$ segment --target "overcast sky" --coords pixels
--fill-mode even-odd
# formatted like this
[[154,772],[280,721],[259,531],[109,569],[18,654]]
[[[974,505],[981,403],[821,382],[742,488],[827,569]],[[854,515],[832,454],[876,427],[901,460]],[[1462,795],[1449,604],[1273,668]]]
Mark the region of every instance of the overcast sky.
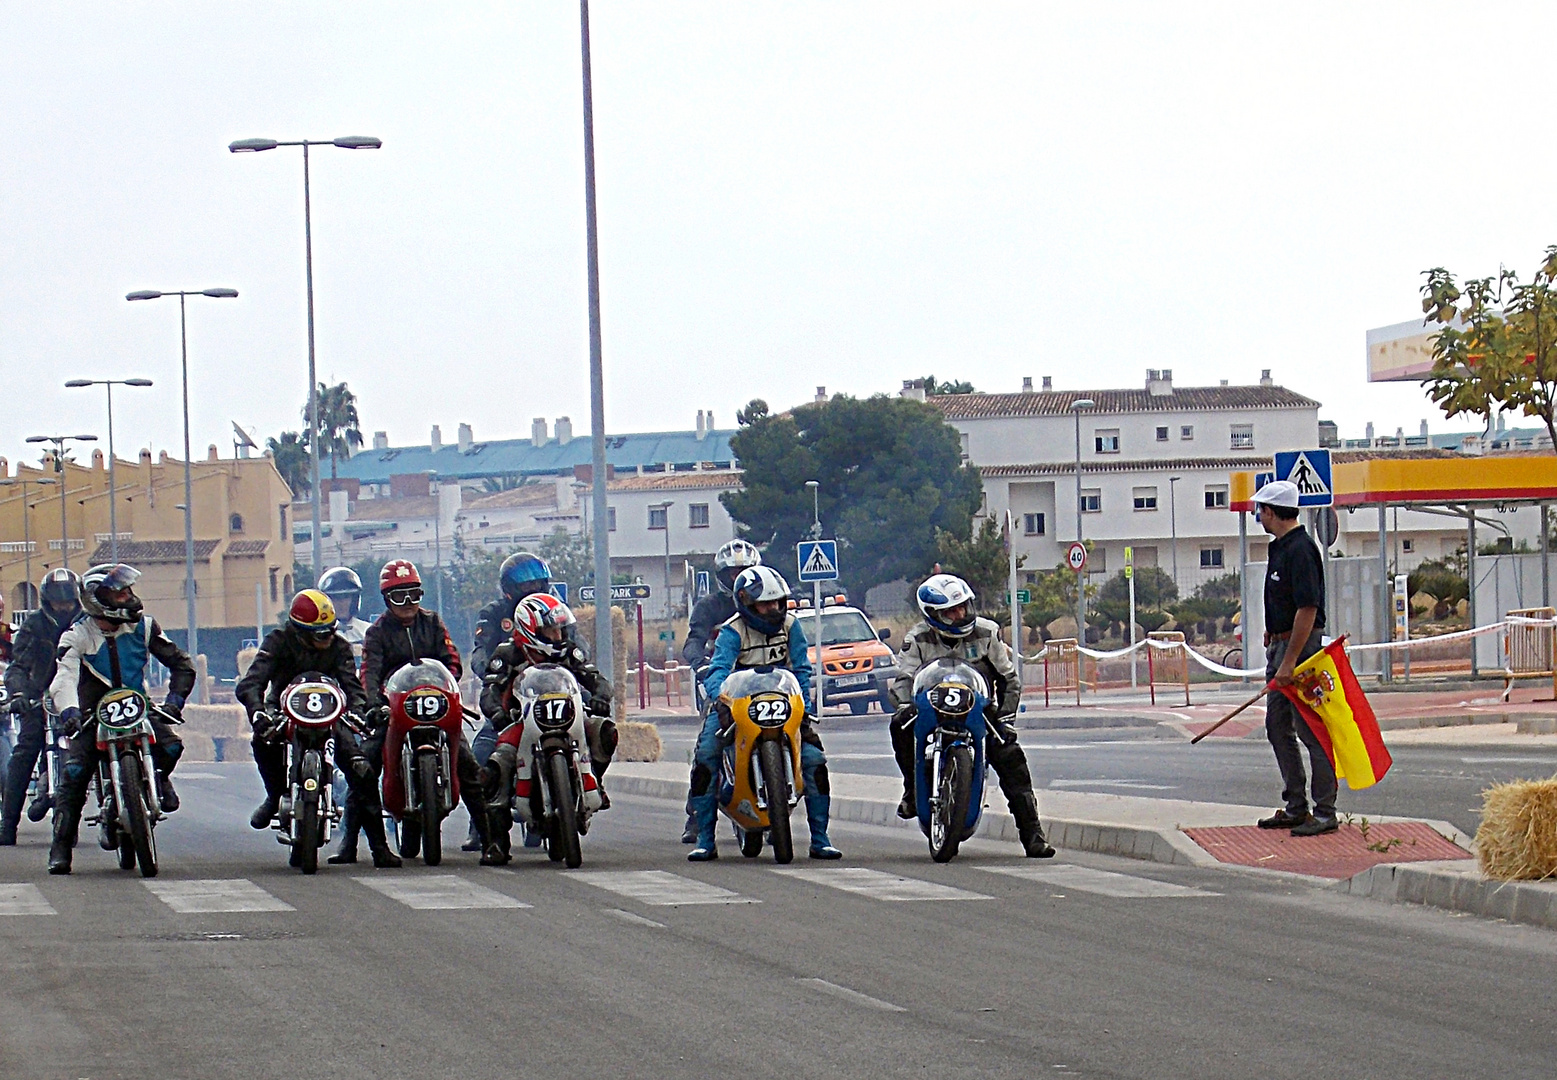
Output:
[[[1366,385],[1364,331],[1417,316],[1419,272],[1436,264],[1479,276],[1505,262],[1527,272],[1557,233],[1548,101],[1557,5],[1443,4],[598,3],[592,9],[608,430],[689,429],[700,407],[725,427],[752,396],[782,408],[810,398],[817,385],[863,396],[930,372],[998,392],[1049,374],[1059,389],[1140,386],[1146,367],[1171,367],[1178,385],[1254,382],[1266,366],[1280,383],[1317,398],[1343,431],[1448,426],[1414,385]],[[231,139],[379,135],[382,151],[316,150],[312,162],[319,376],[356,390],[364,428],[410,444],[469,421],[478,439],[528,435],[531,416],[571,415],[578,433],[589,427],[577,5],[559,2],[518,4],[4,3],[0,22],[0,455],[33,457],[26,434],[104,430],[102,390],[63,390],[68,377],[153,377],[156,387],[115,395],[119,453],[180,448],[177,302],[126,303],[128,290],[234,286],[241,298],[190,302],[193,444],[231,449],[230,420],[267,435],[295,427],[307,388],[301,163],[297,149],[232,156]]]

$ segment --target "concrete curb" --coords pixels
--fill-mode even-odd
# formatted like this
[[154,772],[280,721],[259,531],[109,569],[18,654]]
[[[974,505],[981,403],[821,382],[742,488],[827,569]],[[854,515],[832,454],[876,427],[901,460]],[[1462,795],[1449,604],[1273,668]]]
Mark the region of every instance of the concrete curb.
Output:
[[1484,878],[1473,864],[1455,863],[1381,864],[1335,885],[1336,891],[1391,902],[1412,903],[1557,930],[1557,882],[1501,882]]

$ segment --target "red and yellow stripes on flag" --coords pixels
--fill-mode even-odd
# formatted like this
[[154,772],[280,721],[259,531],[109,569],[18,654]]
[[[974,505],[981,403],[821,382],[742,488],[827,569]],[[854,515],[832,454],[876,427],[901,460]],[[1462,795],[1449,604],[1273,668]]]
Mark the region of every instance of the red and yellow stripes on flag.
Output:
[[1381,780],[1392,764],[1375,716],[1346,657],[1343,638],[1334,641],[1295,668],[1293,685],[1280,688],[1298,709],[1322,745],[1338,776],[1346,779],[1350,788],[1356,790],[1369,787]]

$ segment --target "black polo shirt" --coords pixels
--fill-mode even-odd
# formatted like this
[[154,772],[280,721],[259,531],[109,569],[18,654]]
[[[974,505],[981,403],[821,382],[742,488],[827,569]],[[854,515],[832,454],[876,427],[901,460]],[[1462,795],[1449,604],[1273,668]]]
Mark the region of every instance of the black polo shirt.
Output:
[[1325,627],[1324,581],[1321,554],[1304,527],[1299,524],[1282,537],[1271,542],[1268,549],[1267,568],[1264,586],[1264,601],[1266,632],[1272,634],[1286,633],[1292,630],[1297,610],[1304,607],[1316,607],[1314,629]]

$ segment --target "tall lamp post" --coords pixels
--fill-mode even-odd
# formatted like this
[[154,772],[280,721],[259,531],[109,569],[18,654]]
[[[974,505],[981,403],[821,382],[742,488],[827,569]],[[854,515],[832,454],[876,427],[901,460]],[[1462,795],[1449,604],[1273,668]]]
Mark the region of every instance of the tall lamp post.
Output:
[[[186,625],[188,651],[191,658],[198,657],[198,634],[194,562],[192,478],[187,353],[187,297],[236,298],[239,292],[231,288],[215,287],[206,289],[173,291],[141,290],[127,294],[126,301],[152,300],[168,296],[178,296],[180,304],[182,405],[184,450],[183,456],[184,494]],[[317,518],[315,524],[316,545],[318,527]]]
[[1176,520],[1176,483],[1183,477],[1177,476],[1169,476],[1170,490],[1170,521],[1173,581],[1176,591],[1179,587],[1179,571],[1177,545]]
[[97,436],[89,434],[81,435],[42,435],[26,437],[26,443],[51,443],[55,446],[54,466],[60,490],[61,535],[61,550],[62,566],[69,569],[68,546],[68,529],[66,519],[66,490],[67,486],[65,470],[65,443],[69,441],[88,442],[97,442]]
[[[26,581],[23,594],[30,598],[35,588],[32,577],[32,565],[30,531],[30,519],[27,489],[29,485],[51,485],[56,482],[51,478],[40,477],[35,479],[19,477],[0,479],[0,485],[9,486],[20,486],[22,490],[22,504],[24,523],[24,554]],[[32,607],[29,600],[23,607]]]
[[670,554],[670,509],[675,503],[668,501],[651,505],[650,510],[658,509],[664,514],[664,567],[665,595],[664,602],[667,658],[671,648],[672,636],[671,586],[670,575],[671,571]]
[[316,376],[313,278],[311,246],[311,205],[309,171],[309,146],[333,146],[351,150],[380,148],[383,142],[379,138],[366,136],[345,136],[324,140],[299,140],[281,141],[265,138],[241,139],[228,145],[231,153],[247,153],[267,151],[283,146],[302,146],[305,216],[305,271],[306,277],[309,401],[312,535],[311,550],[313,575],[316,581],[322,572],[321,514],[320,503],[318,385]]
[[[1077,542],[1081,543],[1083,539],[1082,467],[1081,450],[1080,415],[1082,410],[1089,410],[1095,407],[1095,402],[1087,397],[1072,401],[1071,407],[1075,420],[1076,520],[1076,530]],[[1077,633],[1078,643],[1085,644],[1085,602],[1084,589],[1085,573],[1084,569],[1078,569],[1076,584],[1077,589],[1076,608]]]
[[112,387],[116,385],[135,387],[149,387],[153,385],[152,379],[132,378],[123,380],[105,379],[98,380],[84,379],[69,380],[64,384],[68,388],[82,388],[97,385],[104,386],[107,393],[110,518],[110,543],[111,559],[115,564],[119,561],[117,521],[116,516],[116,457],[113,432]]

